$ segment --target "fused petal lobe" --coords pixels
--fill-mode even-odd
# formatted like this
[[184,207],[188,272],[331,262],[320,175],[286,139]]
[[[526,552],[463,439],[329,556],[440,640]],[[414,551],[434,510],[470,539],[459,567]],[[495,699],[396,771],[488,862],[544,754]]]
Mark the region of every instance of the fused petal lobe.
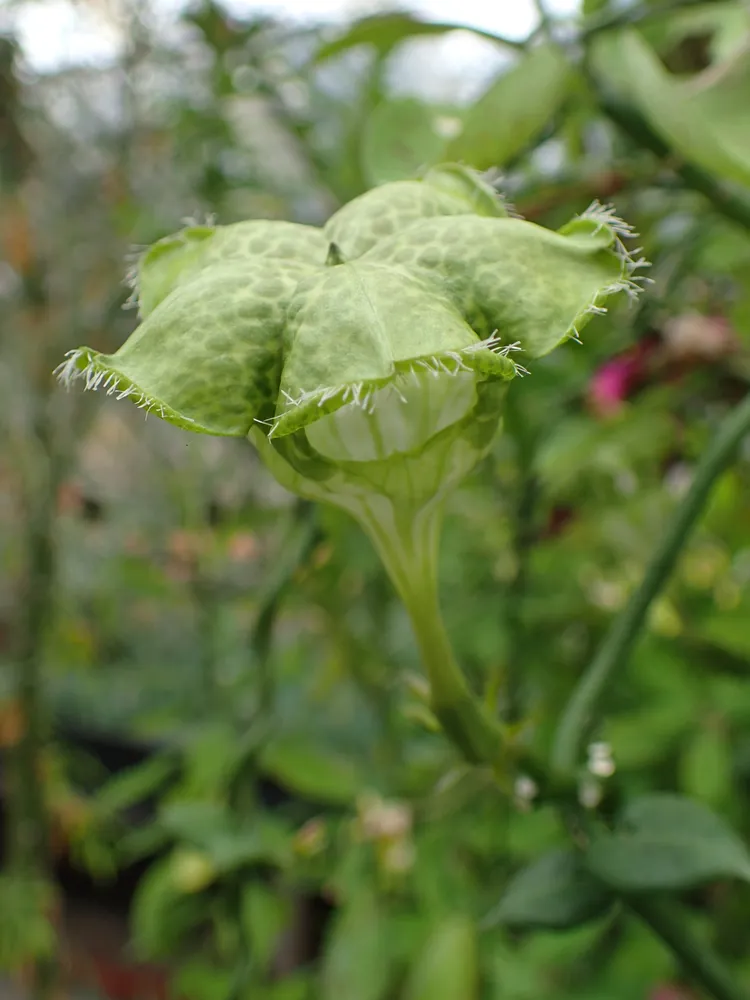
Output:
[[467,215],[456,218],[436,218],[416,222],[399,235],[379,242],[363,257],[362,262],[383,262],[392,266],[423,273],[441,294],[447,294],[478,336],[485,338],[496,332],[504,344],[518,341],[525,352],[535,358],[547,353],[582,326],[599,300],[621,287],[628,268],[617,248],[615,235],[604,226],[586,222],[571,229],[570,235],[552,232],[534,224],[511,218],[487,218]]
[[154,244],[138,261],[135,278],[140,315],[144,318],[179,285],[192,281],[210,267],[245,264],[251,268],[258,259],[270,259],[307,265],[310,269],[323,265],[329,245],[319,228],[284,221],[250,220],[226,226],[191,226]]
[[303,265],[260,260],[249,270],[241,265],[210,268],[185,285],[180,286],[164,299],[114,355],[102,355],[87,351],[79,353],[77,362],[90,382],[102,374],[101,382],[113,391],[122,392],[171,421],[192,430],[218,435],[245,436],[256,417],[273,412],[281,366],[281,336],[288,303],[301,275],[306,273]]

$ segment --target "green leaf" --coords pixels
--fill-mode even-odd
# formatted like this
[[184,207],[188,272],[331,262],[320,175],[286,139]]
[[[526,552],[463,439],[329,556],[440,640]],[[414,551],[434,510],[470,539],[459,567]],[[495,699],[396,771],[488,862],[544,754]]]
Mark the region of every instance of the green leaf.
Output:
[[593,842],[586,856],[588,867],[595,876],[617,890],[633,892],[651,892],[684,889],[717,879],[735,877],[750,880],[750,854],[742,841],[723,820],[701,804],[673,794],[652,794],[636,799],[625,811],[613,834],[599,837]]
[[546,45],[535,49],[527,55],[513,68],[499,77],[484,94],[464,115],[463,130],[447,147],[446,154],[448,158],[463,161],[478,169],[504,165],[524,149],[541,131],[555,113],[565,98],[571,71],[569,60],[558,46]]
[[231,995],[236,973],[220,965],[209,962],[206,958],[194,957],[181,961],[172,983],[176,995],[191,1000],[224,1000]]
[[162,810],[158,824],[176,840],[192,845],[207,853],[218,870],[225,872],[250,864],[261,862],[282,865],[288,860],[290,845],[290,832],[281,820],[268,815],[256,815],[250,825],[241,824],[236,816],[220,803],[187,801],[171,803]]
[[653,127],[676,151],[692,162],[731,181],[750,186],[750,130],[747,126],[747,109],[750,104],[750,41],[722,62],[687,80],[669,75],[657,56],[636,31],[630,30],[597,39],[594,50],[595,64],[602,75],[637,105]]
[[203,848],[209,840],[233,827],[234,818],[225,805],[208,801],[175,801],[164,806],[160,812],[159,826],[177,840],[184,840],[192,843]]
[[262,753],[260,763],[262,770],[292,792],[312,801],[334,804],[345,804],[355,800],[361,785],[361,779],[357,768],[351,760],[334,753],[303,737],[281,736],[271,740]]
[[263,971],[267,972],[275,955],[280,937],[284,930],[289,924],[290,915],[288,902],[278,893],[259,882],[254,882],[243,889],[240,907],[242,927],[247,939],[252,943],[253,959]]
[[440,134],[440,111],[412,97],[381,102],[373,111],[363,129],[361,154],[364,171],[370,184],[375,185],[410,178],[423,167],[437,162],[441,159],[446,143],[445,137]]
[[98,816],[111,816],[121,811],[140,803],[161,789],[176,774],[177,762],[172,756],[157,756],[145,762],[120,773],[107,781],[97,794],[94,801]]
[[570,848],[549,851],[516,874],[507,887],[499,905],[488,918],[492,922],[522,928],[562,929],[577,926],[604,914],[612,903],[611,894],[587,871],[580,852]]
[[181,796],[187,799],[207,799],[219,797],[226,791],[244,750],[242,742],[238,741],[236,731],[224,722],[215,721],[203,724],[187,731],[184,755],[184,771],[180,787]]
[[368,892],[362,892],[344,907],[335,920],[327,940],[322,968],[321,1000],[381,1000],[386,995],[390,974],[383,920],[376,898]]
[[691,737],[684,750],[680,762],[680,786],[685,794],[713,806],[718,806],[729,801],[732,793],[732,769],[731,746],[726,733],[716,725],[693,729]]
[[402,995],[402,1000],[475,1000],[478,994],[479,977],[476,933],[473,921],[462,915],[455,915],[448,918],[431,933],[422,949],[417,955],[410,971]]
[[[375,48],[380,56],[384,56],[399,43],[410,37],[429,35],[437,35],[456,30],[467,31],[466,25],[458,23],[432,22],[422,21],[406,13],[390,12],[366,17],[356,22],[341,36],[321,46],[316,55],[316,62],[322,62],[358,45],[369,45]],[[502,44],[501,39],[488,32],[472,29],[477,34]]]
[[199,895],[182,893],[175,882],[174,875],[173,857],[169,855],[152,864],[139,881],[131,909],[134,948],[139,957],[155,958],[168,956],[183,940],[186,934],[204,919],[205,906]]
[[314,994],[311,985],[311,974],[307,972],[299,972],[286,976],[283,980],[276,982],[265,991],[259,1000],[313,1000]]
[[[669,47],[676,47],[687,40],[702,37],[706,39],[712,61],[720,61],[731,56],[738,48],[742,48],[750,28],[750,10],[744,2],[715,0],[714,2],[676,8],[662,21],[656,21],[651,30],[644,30],[644,34],[657,49],[661,49],[662,38]],[[645,28],[650,28],[647,21]]]
[[732,655],[750,662],[750,631],[747,625],[747,607],[742,607],[736,611],[711,614],[694,624],[693,629],[696,638],[727,652]]

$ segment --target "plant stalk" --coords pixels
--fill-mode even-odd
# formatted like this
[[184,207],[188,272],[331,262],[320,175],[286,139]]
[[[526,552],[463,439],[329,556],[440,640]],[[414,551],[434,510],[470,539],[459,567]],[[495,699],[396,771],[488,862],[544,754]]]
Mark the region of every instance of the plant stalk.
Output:
[[[33,882],[46,882],[51,874],[48,819],[44,790],[44,752],[49,733],[42,688],[44,644],[53,609],[55,564],[56,560],[54,528],[58,484],[60,480],[62,457],[54,444],[48,398],[39,401],[39,411],[34,425],[25,488],[27,509],[25,577],[20,599],[16,653],[16,688],[22,728],[19,739],[9,755],[8,868],[13,874]],[[56,975],[55,959],[35,957],[31,963],[32,977],[30,996],[35,1000],[45,1000],[53,991]]]
[[502,728],[486,711],[482,702],[471,689],[455,658],[440,612],[438,589],[438,544],[443,510],[435,506],[415,513],[393,509],[393,524],[387,525],[375,515],[359,519],[375,546],[409,614],[421,656],[430,684],[430,707],[448,736],[470,762],[498,764],[504,743]]
[[672,518],[639,588],[633,594],[623,612],[617,617],[571,697],[558,724],[551,759],[552,770],[558,776],[571,776],[576,770],[579,752],[591,732],[603,699],[616,677],[625,667],[633,647],[644,625],[651,604],[667,582],[689,535],[702,512],[717,479],[730,463],[741,441],[750,430],[750,393],[743,401],[726,416],[697,466],[691,487]]

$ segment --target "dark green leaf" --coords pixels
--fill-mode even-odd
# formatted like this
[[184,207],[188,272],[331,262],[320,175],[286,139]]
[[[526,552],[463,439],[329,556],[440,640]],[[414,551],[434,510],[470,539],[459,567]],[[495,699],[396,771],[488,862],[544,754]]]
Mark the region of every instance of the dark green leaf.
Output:
[[219,870],[226,872],[248,864],[262,862],[281,865],[287,860],[289,846],[288,830],[282,821],[266,815],[255,816],[251,824],[243,825],[223,804],[207,802],[176,802],[166,807],[160,818],[160,826],[174,838],[205,851]]
[[132,905],[131,915],[134,947],[139,957],[154,958],[166,956],[174,949],[188,932],[203,920],[205,906],[197,895],[184,894],[175,883],[173,856],[167,856],[152,865],[140,880]]
[[360,786],[358,771],[350,760],[320,747],[302,738],[290,737],[279,737],[269,742],[261,757],[261,765],[266,773],[288,789],[306,798],[326,803],[341,804],[353,801]]
[[265,972],[269,969],[277,950],[279,939],[285,928],[289,925],[290,913],[289,899],[284,897],[279,891],[275,891],[259,882],[253,882],[245,887],[242,893],[240,908],[242,926],[248,940],[252,942],[254,959]]
[[178,840],[183,840],[193,843],[197,846],[204,847],[211,840],[233,828],[235,822],[226,807],[218,803],[203,801],[178,801],[166,805],[159,816],[159,823],[162,829]]
[[478,967],[476,933],[473,922],[461,914],[449,917],[434,930],[417,956],[409,975],[403,994],[403,1000],[474,1000],[477,994],[478,982]]
[[714,725],[701,728],[694,729],[680,760],[680,785],[686,794],[713,806],[718,806],[728,801],[732,791],[732,767],[731,746],[726,732]]
[[580,853],[572,849],[554,849],[523,869],[511,880],[499,905],[490,916],[490,922],[519,927],[561,929],[576,926],[602,915],[611,903],[611,897],[607,891],[586,869]]
[[701,804],[673,794],[653,794],[637,799],[625,811],[614,833],[596,838],[586,855],[588,868],[601,880],[615,889],[634,892],[648,892],[684,889],[717,879],[735,877],[750,880],[750,854],[741,840],[723,820]]
[[380,1000],[385,996],[389,975],[382,915],[375,897],[364,891],[343,909],[334,923],[327,942],[322,971],[322,1000]]
[[157,756],[143,763],[118,774],[107,782],[96,796],[95,805],[98,815],[109,816],[140,803],[163,787],[175,773],[177,762],[173,757]]

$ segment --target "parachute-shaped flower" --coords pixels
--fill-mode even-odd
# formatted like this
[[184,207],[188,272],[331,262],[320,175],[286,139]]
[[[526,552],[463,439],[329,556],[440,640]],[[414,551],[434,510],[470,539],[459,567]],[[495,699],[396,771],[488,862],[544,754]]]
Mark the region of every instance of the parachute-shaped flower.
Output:
[[[105,388],[186,429],[214,435],[249,436],[278,480],[301,496],[334,502],[354,515],[370,534],[424,639],[425,595],[434,591],[441,500],[485,453],[500,423],[504,388],[532,361],[573,337],[612,293],[634,290],[634,262],[621,241],[631,233],[609,210],[596,205],[556,232],[510,216],[493,189],[464,167],[448,165],[429,170],[422,179],[385,184],[346,204],[322,229],[277,221],[249,221],[227,226],[192,225],[154,245],[140,257],[134,272],[134,295],[142,322],[125,344],[111,356],[80,347],[60,366],[63,380],[83,379],[88,388]],[[425,659],[442,655],[422,642]]]

